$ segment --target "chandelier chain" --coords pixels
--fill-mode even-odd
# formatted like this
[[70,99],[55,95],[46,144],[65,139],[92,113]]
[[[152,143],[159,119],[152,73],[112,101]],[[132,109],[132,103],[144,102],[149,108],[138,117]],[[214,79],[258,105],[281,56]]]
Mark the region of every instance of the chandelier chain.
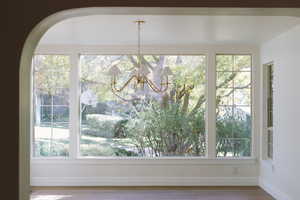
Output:
[[141,20],[137,20],[139,21],[136,21],[138,28],[138,68],[142,67],[141,66],[141,61],[142,63],[141,56],[141,24],[145,22]]

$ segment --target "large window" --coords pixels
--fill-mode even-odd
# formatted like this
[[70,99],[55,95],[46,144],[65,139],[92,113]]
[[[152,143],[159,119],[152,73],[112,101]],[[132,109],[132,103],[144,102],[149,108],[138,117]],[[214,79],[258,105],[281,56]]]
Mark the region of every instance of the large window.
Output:
[[207,62],[207,55],[167,55],[151,54],[142,56],[142,64],[148,67],[149,72],[148,77],[158,85],[162,82],[162,73],[167,66],[171,69],[172,74],[169,78],[169,87],[164,93],[156,93],[146,86],[142,92],[133,87],[128,87],[117,96],[112,92],[111,77],[108,72],[112,66],[117,65],[122,72],[117,81],[117,87],[123,85],[137,66],[137,56],[121,54],[110,55],[98,54],[83,54],[60,55],[36,55],[33,60],[33,111],[32,156],[37,157],[68,157],[77,158],[106,157],[222,157],[250,157],[252,144],[252,105],[251,101],[252,87],[252,55],[222,54],[216,54],[216,66],[210,66],[213,62]]
[[71,66],[69,57],[62,55],[38,55],[34,57],[33,64],[33,87],[34,91],[33,96],[34,112],[33,149],[33,156],[40,157],[68,156],[69,152],[69,74]]
[[[206,152],[205,109],[205,74],[206,60],[205,56],[179,56],[147,55],[143,56],[143,63],[148,66],[151,72],[149,77],[157,83],[161,82],[160,81],[162,69],[166,66],[170,67],[173,73],[169,89],[163,93],[156,93],[146,88],[144,98],[135,98],[132,100],[125,101],[114,95],[111,90],[111,85],[110,78],[107,74],[108,70],[113,64],[117,64],[123,73],[118,82],[123,83],[128,79],[130,72],[137,66],[137,61],[135,56],[125,55],[103,56],[99,55],[81,55],[80,60],[81,110],[81,123],[80,152],[81,156],[143,156],[150,157],[173,156],[204,156]],[[124,93],[130,93],[130,91],[124,91]]]
[[216,100],[217,106],[216,113],[217,144],[216,148],[218,157],[227,157],[250,156],[251,152],[251,55],[217,55],[216,58],[217,81],[216,86]]

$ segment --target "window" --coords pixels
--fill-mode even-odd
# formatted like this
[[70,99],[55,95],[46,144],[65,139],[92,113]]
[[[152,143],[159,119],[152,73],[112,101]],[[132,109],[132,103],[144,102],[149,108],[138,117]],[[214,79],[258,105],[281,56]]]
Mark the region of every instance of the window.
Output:
[[273,65],[272,63],[270,64],[265,65],[267,69],[265,70],[267,71],[266,75],[266,83],[267,81],[266,87],[267,92],[266,90],[267,99],[266,97],[267,119],[267,156],[269,159],[273,159]]
[[38,157],[44,157],[69,156],[69,86],[70,60],[68,56],[62,55],[36,55],[33,60],[33,91],[34,89],[33,98],[34,127],[33,134],[33,156]]
[[160,83],[161,71],[165,66],[169,66],[173,73],[169,88],[164,94],[153,93],[150,89],[145,88],[146,95],[144,99],[136,99],[132,101],[124,101],[114,95],[111,91],[110,78],[107,74],[108,69],[114,64],[118,64],[123,73],[118,82],[124,83],[137,63],[136,56],[126,55],[81,55],[80,62],[81,117],[80,152],[80,156],[127,156],[150,157],[177,156],[205,156],[206,150],[205,111],[206,104],[205,89],[205,81],[206,56],[179,56],[157,55],[147,55],[143,56],[143,62],[147,65],[151,72],[149,77],[157,83]]
[[216,120],[217,142],[216,151],[218,157],[246,157],[251,155],[251,59],[252,61],[251,55],[217,55],[216,58],[216,102]]
[[[220,54],[215,55],[216,66],[207,66],[207,55],[167,55],[151,54],[142,56],[143,64],[147,66],[150,72],[148,76],[158,85],[161,83],[161,73],[166,66],[173,72],[168,81],[170,85],[165,93],[156,93],[146,86],[142,93],[135,91],[134,87],[128,87],[121,93],[122,99],[115,95],[111,89],[111,77],[108,72],[112,65],[118,65],[122,72],[118,77],[117,86],[119,87],[127,81],[137,64],[137,56],[117,54],[113,55],[89,54],[82,54],[63,55],[52,54],[42,55],[36,55],[33,60],[33,114],[32,153],[33,157],[65,157],[80,158],[107,157],[207,157],[251,157],[252,142],[252,55]],[[272,105],[272,100],[268,100],[268,157],[272,156]],[[214,140],[207,140],[208,134],[216,138],[216,154],[207,152],[208,146],[214,144]],[[207,113],[216,104],[216,121],[213,113]],[[216,95],[216,100],[207,101],[207,92],[210,97],[215,96],[214,91]],[[209,81],[214,79],[216,73],[216,83]],[[268,98],[273,96],[268,91]],[[270,80],[273,75],[268,75]]]

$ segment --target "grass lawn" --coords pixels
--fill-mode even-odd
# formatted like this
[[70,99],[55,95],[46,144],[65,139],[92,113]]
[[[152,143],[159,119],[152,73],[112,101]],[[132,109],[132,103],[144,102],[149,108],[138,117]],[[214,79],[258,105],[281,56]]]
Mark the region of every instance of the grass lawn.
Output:
[[[137,153],[136,149],[129,138],[111,138],[99,137],[87,135],[81,135],[80,142],[80,148],[81,156],[127,156],[134,155]],[[36,155],[51,156],[61,156],[66,154],[65,151],[68,151],[69,145],[69,128],[57,127],[54,128],[42,126],[35,126],[35,144],[36,146],[35,151]]]

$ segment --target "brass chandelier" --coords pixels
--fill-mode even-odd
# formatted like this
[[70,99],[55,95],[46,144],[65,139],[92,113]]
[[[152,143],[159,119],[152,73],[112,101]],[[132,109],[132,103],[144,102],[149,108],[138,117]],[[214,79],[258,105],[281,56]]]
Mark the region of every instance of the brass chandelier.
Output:
[[127,100],[125,98],[121,97],[121,92],[130,85],[131,85],[135,92],[136,91],[141,90],[139,91],[144,91],[145,87],[146,86],[156,93],[163,93],[168,90],[169,84],[168,80],[170,79],[167,77],[172,75],[172,72],[169,67],[164,67],[161,74],[161,80],[159,85],[155,84],[153,81],[148,78],[150,71],[147,66],[143,65],[142,61],[141,46],[141,25],[145,23],[146,22],[142,20],[138,20],[134,22],[137,24],[138,31],[137,62],[137,69],[133,69],[129,78],[121,87],[117,88],[117,85],[118,77],[121,73],[121,71],[118,67],[117,65],[113,65],[109,70],[108,73],[111,77],[111,89],[113,94],[114,94],[123,100]]

